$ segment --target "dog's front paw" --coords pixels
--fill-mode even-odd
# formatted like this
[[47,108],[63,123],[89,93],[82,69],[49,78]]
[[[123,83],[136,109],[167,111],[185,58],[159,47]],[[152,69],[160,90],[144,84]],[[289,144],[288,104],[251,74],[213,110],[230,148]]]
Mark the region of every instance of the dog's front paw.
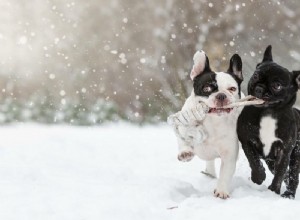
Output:
[[280,185],[279,187],[274,185],[275,184],[271,184],[268,188],[270,190],[276,193],[276,194],[280,194]]
[[256,170],[252,170],[251,175],[251,180],[255,183],[259,185],[263,184],[262,183],[266,178],[265,170],[262,166],[262,168]]
[[178,160],[182,162],[188,162],[192,160],[194,156],[194,153],[190,151],[182,151],[178,156]]
[[225,199],[226,199],[230,197],[228,192],[227,192],[223,190],[221,190],[215,189],[214,192],[214,196],[218,198]]
[[287,190],[288,191],[285,191],[282,195],[281,193],[281,197],[290,199],[294,199],[295,197],[295,193],[292,192]]

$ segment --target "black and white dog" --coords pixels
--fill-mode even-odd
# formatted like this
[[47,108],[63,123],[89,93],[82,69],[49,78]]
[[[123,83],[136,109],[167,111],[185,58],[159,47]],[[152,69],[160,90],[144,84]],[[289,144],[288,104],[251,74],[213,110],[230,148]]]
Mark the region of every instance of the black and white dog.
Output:
[[[225,199],[229,197],[229,185],[235,170],[239,147],[236,131],[236,125],[240,110],[236,108],[225,107],[233,103],[237,102],[241,97],[240,85],[243,80],[242,71],[242,61],[239,55],[236,54],[231,57],[229,67],[226,72],[216,72],[212,71],[209,64],[209,60],[205,53],[202,51],[196,53],[194,57],[194,65],[191,74],[191,78],[193,81],[193,90],[191,95],[186,101],[181,111],[188,111],[192,109],[199,103],[203,103],[208,108],[204,116],[197,122],[193,124],[189,122],[187,126],[176,126],[178,137],[179,152],[178,159],[182,161],[189,161],[196,155],[200,158],[206,161],[206,174],[216,177],[214,159],[221,158],[221,167],[217,186],[214,192],[215,196]],[[200,111],[191,111],[189,115],[195,116]],[[187,122],[188,112],[185,118],[184,114],[183,117]]]
[[262,62],[258,64],[255,71],[248,84],[248,94],[262,99],[266,102],[261,105],[245,107],[238,119],[237,133],[243,149],[252,169],[251,178],[254,183],[261,184],[266,178],[265,170],[260,159],[264,159],[270,170],[274,175],[272,182],[269,189],[279,194],[283,180],[286,184],[286,190],[281,196],[294,199],[299,180],[300,162],[300,111],[292,107],[296,100],[296,94],[300,86],[300,71],[290,71],[274,62],[272,57],[271,46],[267,46]]

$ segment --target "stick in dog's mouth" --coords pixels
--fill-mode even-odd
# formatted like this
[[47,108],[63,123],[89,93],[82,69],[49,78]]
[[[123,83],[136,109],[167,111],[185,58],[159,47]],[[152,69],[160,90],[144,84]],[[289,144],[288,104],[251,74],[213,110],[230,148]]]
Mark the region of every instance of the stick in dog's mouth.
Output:
[[216,107],[212,108],[209,107],[208,113],[229,113],[234,109],[232,108],[245,106],[252,105],[260,105],[264,103],[265,101],[256,97],[249,95],[245,97],[236,101],[236,102],[228,104],[228,105],[220,107]]
[[260,105],[264,103],[265,101],[256,97],[250,95],[248,96],[247,96],[241,99],[236,102],[230,104],[223,107],[221,108],[229,108],[245,106],[252,105]]

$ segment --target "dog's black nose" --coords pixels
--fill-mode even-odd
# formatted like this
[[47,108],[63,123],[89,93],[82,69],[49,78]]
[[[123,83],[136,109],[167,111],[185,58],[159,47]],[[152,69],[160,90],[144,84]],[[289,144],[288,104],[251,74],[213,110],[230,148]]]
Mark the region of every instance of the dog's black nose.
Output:
[[262,97],[265,90],[264,87],[263,87],[259,85],[255,87],[255,96],[259,98],[261,98]]
[[224,101],[227,97],[226,94],[222,93],[219,93],[216,97],[216,99],[220,101]]

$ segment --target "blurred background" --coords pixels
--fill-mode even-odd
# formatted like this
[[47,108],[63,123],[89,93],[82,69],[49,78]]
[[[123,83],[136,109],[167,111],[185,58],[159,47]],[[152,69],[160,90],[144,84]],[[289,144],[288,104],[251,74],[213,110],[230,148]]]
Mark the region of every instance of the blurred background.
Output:
[[95,0],[33,0],[29,1],[11,0],[0,0],[0,123],[23,122],[59,123],[78,125],[97,125],[105,122],[124,120],[139,124],[148,123],[157,123],[166,120],[167,115],[180,109],[191,90],[192,84],[189,75],[192,65],[192,57],[196,50],[204,49],[210,59],[212,69],[216,71],[226,71],[231,54],[239,53],[243,60],[244,88],[257,63],[261,61],[266,45],[273,44],[273,59],[290,70],[300,70],[300,1],[279,1],[231,0],[227,1],[213,0]]

